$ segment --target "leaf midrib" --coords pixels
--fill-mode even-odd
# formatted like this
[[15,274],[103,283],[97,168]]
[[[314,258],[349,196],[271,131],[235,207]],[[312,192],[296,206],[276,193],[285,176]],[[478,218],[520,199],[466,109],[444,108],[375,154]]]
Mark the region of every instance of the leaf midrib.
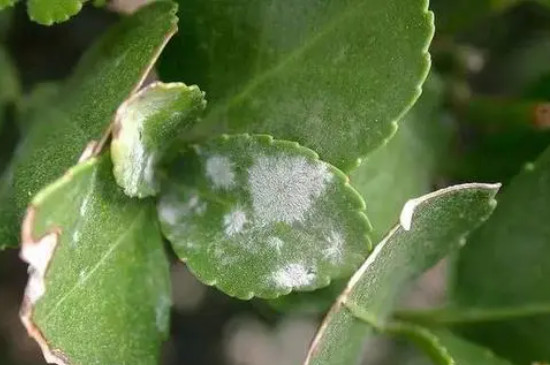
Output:
[[135,224],[140,221],[141,218],[146,209],[141,209],[141,211],[137,214],[132,222],[128,227],[128,228],[115,242],[105,253],[97,262],[94,266],[82,280],[78,279],[76,281],[72,288],[68,290],[66,294],[58,300],[51,310],[45,315],[42,321],[46,321],[55,314],[60,305],[78,289],[83,287],[86,283],[95,273],[110,257],[114,253],[117,248],[121,246],[129,232],[131,232]]
[[358,1],[344,10],[331,22],[327,24],[323,31],[317,33],[299,47],[289,53],[270,68],[266,70],[262,73],[253,77],[233,96],[219,103],[208,113],[206,118],[213,116],[245,99],[258,85],[260,85],[270,78],[276,75],[283,70],[290,64],[301,57],[305,53],[319,42],[341,23],[345,21],[349,17],[356,15],[357,10],[366,5],[366,2]]

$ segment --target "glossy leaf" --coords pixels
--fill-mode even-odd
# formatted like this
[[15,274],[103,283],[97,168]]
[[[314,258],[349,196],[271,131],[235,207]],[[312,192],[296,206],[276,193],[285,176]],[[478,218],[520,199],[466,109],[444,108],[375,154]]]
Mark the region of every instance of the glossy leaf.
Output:
[[118,184],[123,188],[126,194],[132,197],[142,197],[156,195],[159,189],[158,179],[155,175],[161,158],[173,141],[195,123],[206,105],[203,92],[196,86],[187,86],[181,83],[173,83],[169,84],[155,83],[140,91],[120,106],[116,114],[111,151],[114,167],[114,174]]
[[90,140],[100,140],[104,134],[114,116],[115,109],[132,93],[139,87],[167,40],[176,31],[175,5],[168,2],[157,2],[124,19],[104,35],[82,59],[73,75],[60,90],[59,97],[52,101],[49,106],[36,115],[37,121],[30,121],[31,126],[9,168],[0,182],[0,246],[14,246],[17,241],[18,223],[31,197],[46,184],[63,174],[65,170],[77,162],[80,155]]
[[434,364],[441,365],[512,365],[509,362],[496,356],[490,351],[473,343],[467,341],[444,329],[437,329],[417,326],[406,323],[392,323],[383,330],[393,335],[400,336],[407,338],[413,342],[425,352],[432,360]]
[[428,11],[427,0],[355,0],[321,1],[314,0],[292,1],[250,1],[182,0],[180,16],[186,29],[170,44],[159,69],[163,78],[199,84],[207,93],[210,106],[204,120],[194,133],[195,138],[222,132],[234,133],[239,132],[271,134],[276,138],[295,141],[318,152],[322,159],[346,171],[356,166],[362,157],[384,143],[395,131],[396,123],[417,98],[429,67],[428,47],[433,34],[433,16]]
[[112,166],[108,155],[83,162],[69,170],[64,176],[41,191],[33,200],[25,218],[21,255],[30,265],[30,276],[21,313],[22,319],[29,333],[41,345],[46,361],[62,364],[157,364],[162,340],[167,336],[170,301],[169,267],[155,215],[154,202],[129,199],[120,191],[112,176]]
[[[522,173],[514,179],[499,199],[501,203],[495,213],[480,230],[472,236],[467,247],[461,254],[457,264],[453,287],[455,305],[461,308],[481,308],[485,310],[516,307],[521,308],[536,306],[550,308],[550,294],[547,287],[550,270],[547,259],[550,255],[550,232],[546,218],[550,213],[550,150],[548,150],[534,163],[528,164]],[[518,363],[550,362],[550,313],[534,313],[523,315],[519,310],[515,318],[486,322],[464,324],[464,328],[469,336],[491,348],[497,353],[507,357]]]
[[83,0],[28,0],[27,7],[28,14],[31,20],[44,25],[51,25],[55,23],[63,22],[67,20],[72,16],[78,13],[81,9],[83,4]]
[[271,298],[297,290],[311,290],[329,285],[331,279],[350,275],[365,258],[369,250],[369,225],[364,212],[364,203],[356,192],[349,186],[347,177],[337,169],[319,159],[314,152],[295,143],[275,140],[268,136],[235,135],[218,137],[194,148],[171,168],[170,182],[163,189],[159,205],[159,213],[163,231],[178,255],[203,282],[216,286],[229,295],[247,299],[254,296]]
[[311,365],[356,364],[362,352],[362,345],[365,339],[373,334],[376,329],[383,328],[396,300],[410,281],[432,266],[449,253],[456,250],[465,243],[465,236],[489,216],[495,205],[494,197],[499,185],[467,184],[447,188],[407,202],[404,207],[400,219],[400,224],[393,228],[351,279],[323,322],[314,340],[305,363]]

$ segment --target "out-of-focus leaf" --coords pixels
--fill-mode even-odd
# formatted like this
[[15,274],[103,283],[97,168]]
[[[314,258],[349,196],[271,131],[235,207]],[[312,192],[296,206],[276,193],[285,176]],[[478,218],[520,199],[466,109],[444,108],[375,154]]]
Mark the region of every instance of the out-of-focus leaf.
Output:
[[[83,0],[28,0],[27,5],[27,9],[30,19],[44,25],[51,25],[55,23],[63,22],[67,20],[72,16],[78,13],[82,9]],[[17,1],[15,0],[1,0],[4,1]]]
[[175,4],[168,2],[156,2],[127,17],[105,34],[82,59],[73,75],[61,89],[58,97],[39,113],[35,113],[37,120],[30,122],[30,127],[7,171],[0,182],[0,247],[16,245],[19,220],[31,197],[46,184],[63,174],[65,170],[75,163],[89,141],[101,139],[113,117],[116,109],[142,82],[164,45],[176,29]]
[[417,98],[429,67],[428,47],[433,33],[433,18],[426,0],[350,0],[324,1],[313,0],[259,1],[239,1],[193,0],[181,2],[180,16],[185,27],[163,55],[160,71],[161,77],[200,85],[208,94],[209,106],[204,121],[189,138],[223,132],[245,132],[270,134],[276,138],[295,141],[318,152],[322,159],[346,171],[356,166],[361,158],[384,143],[395,131],[396,123]]
[[19,0],[0,0],[0,10],[4,10],[4,9],[12,6]]
[[320,328],[314,340],[305,363],[309,365],[356,364],[360,356],[363,342],[378,328],[383,328],[396,300],[403,290],[406,284],[448,254],[464,244],[466,235],[489,216],[495,205],[494,197],[499,185],[467,184],[447,188],[407,202],[404,207],[400,219],[401,223],[392,229],[351,279],[347,286],[330,311]]
[[329,164],[319,160],[314,152],[293,142],[274,140],[268,136],[233,135],[217,137],[196,147],[170,168],[169,183],[163,186],[159,206],[159,213],[163,231],[178,255],[203,282],[216,286],[228,294],[241,298],[261,297],[272,298],[297,290],[307,291],[327,286],[331,279],[345,277],[352,273],[369,253],[368,221],[364,213],[364,203],[344,174]]
[[509,362],[496,356],[489,350],[467,341],[444,329],[437,329],[418,326],[405,323],[391,323],[384,331],[393,335],[402,336],[407,338],[413,342],[427,354],[432,360],[434,364],[442,365],[512,365]]
[[[502,308],[538,306],[545,305],[550,308],[550,293],[547,289],[550,270],[547,259],[550,255],[550,231],[547,218],[550,214],[550,150],[548,150],[534,163],[528,164],[522,173],[514,179],[499,199],[500,203],[494,214],[481,229],[472,236],[467,247],[462,251],[456,266],[453,295],[456,306],[464,308],[482,308],[486,310]],[[534,314],[529,317],[496,321],[464,324],[465,331],[470,337],[491,348],[498,354],[519,363],[550,362],[550,314]]]
[[45,109],[49,107],[56,102],[56,98],[58,98],[61,85],[55,82],[46,82],[36,85],[31,91],[31,92],[21,97],[17,106],[17,123],[22,134],[24,135],[29,129],[32,122],[36,121],[40,122],[40,114]]
[[6,116],[5,113],[5,108],[7,104],[16,102],[20,95],[20,88],[17,70],[6,50],[0,45],[0,131],[1,131]]
[[29,333],[39,344],[47,361],[62,364],[92,365],[97,364],[157,364],[161,345],[168,332],[170,296],[169,267],[157,221],[153,202],[129,199],[119,189],[112,175],[112,166],[108,155],[98,158],[93,158],[72,168],[62,177],[38,193],[31,203],[24,224],[21,255],[30,265],[30,275],[21,312],[21,318]]
[[195,123],[206,105],[203,92],[196,86],[187,86],[181,83],[155,83],[140,91],[120,106],[116,114],[111,151],[114,167],[114,174],[117,182],[124,190],[127,195],[140,198],[158,194],[159,184],[156,173],[159,162],[171,143],[191,126]]

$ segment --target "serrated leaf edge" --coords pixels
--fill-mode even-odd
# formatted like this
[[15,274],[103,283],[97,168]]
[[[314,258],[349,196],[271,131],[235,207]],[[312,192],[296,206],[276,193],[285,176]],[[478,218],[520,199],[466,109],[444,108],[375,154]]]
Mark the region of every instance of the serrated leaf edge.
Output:
[[[337,179],[342,182],[344,187],[350,195],[354,197],[358,205],[354,211],[365,224],[367,228],[364,238],[367,245],[368,255],[372,255],[372,242],[368,233],[372,231],[372,226],[365,212],[366,206],[363,198],[353,187],[348,176],[338,168],[327,162],[320,159],[318,154],[314,151],[293,141],[275,139],[273,136],[264,134],[251,134],[245,133],[241,134],[223,134],[212,138],[206,141],[218,140],[225,142],[235,138],[254,139],[265,145],[276,145],[292,147],[304,156],[310,158],[316,162],[320,162],[325,163]],[[302,291],[297,291],[291,288],[275,295],[265,294],[253,291],[249,291],[243,294],[231,291],[224,287],[214,278],[208,278],[193,269],[192,265],[189,264],[188,257],[178,255],[179,260],[185,263],[190,271],[206,285],[216,287],[228,295],[235,297],[242,300],[249,300],[255,297],[266,299],[274,299],[295,292],[304,292]],[[318,278],[322,285],[315,290],[328,286],[332,282],[332,278],[326,276]],[[165,237],[170,241],[169,235],[165,234],[161,224],[161,229]],[[192,148],[200,148],[200,144],[192,144]]]

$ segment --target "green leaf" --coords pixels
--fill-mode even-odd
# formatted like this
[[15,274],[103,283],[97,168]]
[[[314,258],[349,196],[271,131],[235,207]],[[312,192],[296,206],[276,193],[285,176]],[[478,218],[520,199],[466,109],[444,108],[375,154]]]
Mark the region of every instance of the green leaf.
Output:
[[407,202],[402,211],[399,225],[393,228],[350,280],[347,287],[339,297],[322,324],[310,349],[306,363],[310,365],[355,364],[361,353],[363,341],[377,330],[383,328],[396,300],[408,283],[424,271],[435,264],[447,254],[457,249],[465,243],[465,236],[488,217],[496,204],[494,197],[499,185],[473,184],[465,184],[444,189]]
[[84,148],[90,140],[100,140],[108,127],[118,106],[139,87],[164,45],[176,29],[175,4],[168,2],[157,2],[146,7],[124,19],[104,35],[82,59],[73,75],[60,90],[59,97],[40,113],[36,113],[36,121],[29,121],[31,126],[9,168],[0,182],[0,247],[13,246],[17,241],[18,223],[31,197],[46,184],[60,176],[77,161]]
[[385,145],[371,154],[350,176],[352,184],[368,204],[369,219],[373,227],[372,237],[376,240],[380,240],[393,226],[397,222],[401,208],[410,197],[423,195],[432,190],[445,150],[450,144],[450,129],[440,121],[443,91],[442,81],[433,75],[425,83],[422,96],[412,110],[406,115],[394,137]]
[[[66,21],[72,16],[78,13],[82,9],[83,0],[28,0],[27,7],[28,14],[31,20],[32,20],[43,25],[49,25]],[[14,0],[7,0],[10,1]]]
[[369,251],[370,243],[367,236],[369,225],[364,212],[364,203],[358,194],[349,186],[347,176],[327,163],[320,161],[314,152],[293,142],[273,140],[270,136],[235,135],[218,137],[197,146],[172,167],[169,182],[163,187],[159,205],[159,213],[163,231],[178,255],[203,282],[216,286],[230,295],[245,299],[254,297],[271,298],[297,290],[311,290],[327,286],[332,278],[340,278],[351,274],[363,260]]
[[[550,310],[550,294],[547,289],[550,272],[548,261],[550,254],[550,234],[547,218],[550,214],[550,148],[534,163],[528,164],[522,173],[515,177],[501,196],[499,207],[485,225],[470,238],[468,247],[462,252],[457,263],[453,287],[454,304],[460,308],[482,308],[486,310],[503,308],[528,308],[534,306],[544,306]],[[516,319],[464,324],[463,328],[470,337],[491,348],[498,354],[519,363],[550,362],[550,314],[534,313],[525,318],[520,310]]]
[[167,335],[170,301],[169,267],[155,215],[154,202],[129,199],[120,191],[112,176],[109,156],[105,155],[79,164],[39,193],[33,200],[25,218],[21,257],[30,264],[30,275],[21,312],[21,318],[29,333],[39,344],[47,361],[59,364],[146,364],[157,365],[161,344]]
[[114,167],[114,174],[118,184],[122,187],[127,195],[134,197],[142,197],[156,195],[159,189],[159,183],[155,174],[159,161],[173,141],[195,123],[206,105],[203,92],[196,86],[187,86],[181,83],[173,83],[169,84],[155,83],[137,93],[120,106],[116,114],[111,151]]
[[[352,184],[367,202],[368,216],[373,228],[371,235],[375,241],[382,239],[384,234],[397,222],[402,205],[411,197],[428,193],[432,189],[438,170],[450,141],[450,131],[447,125],[440,122],[443,91],[442,81],[433,73],[425,83],[422,95],[411,111],[406,115],[395,135],[388,143],[372,153],[360,166],[351,173],[350,178]],[[345,281],[332,283],[330,287],[309,293],[298,292],[270,301],[271,305],[277,310],[321,313],[327,311],[345,286]]]
[[507,361],[499,358],[490,351],[484,348],[463,339],[444,329],[428,328],[405,323],[392,323],[386,327],[384,331],[393,335],[402,336],[408,338],[424,351],[432,360],[434,364],[443,365],[512,365]]
[[6,8],[11,7],[16,4],[18,0],[0,0],[0,10],[4,10]]
[[3,104],[7,102],[15,102],[19,98],[21,91],[18,77],[18,73],[14,64],[5,48],[0,45],[0,104]]
[[20,86],[15,67],[5,49],[0,44],[0,131],[1,133],[6,116],[6,107],[8,104],[16,102],[20,93]]
[[180,33],[163,56],[160,71],[161,77],[200,85],[208,94],[210,106],[204,120],[190,138],[224,132],[232,133],[241,132],[270,134],[276,138],[295,141],[318,152],[322,159],[346,171],[356,166],[361,158],[385,142],[396,130],[396,123],[420,95],[420,88],[427,74],[430,62],[427,50],[433,34],[433,16],[428,10],[427,0],[353,0],[319,1],[315,0],[253,1],[181,0],[181,19],[187,31]]
[[21,97],[17,106],[17,111],[16,120],[20,131],[22,135],[26,134],[30,128],[31,123],[41,119],[39,115],[60,97],[59,93],[61,88],[60,84],[56,82],[46,82],[35,85],[31,91]]

